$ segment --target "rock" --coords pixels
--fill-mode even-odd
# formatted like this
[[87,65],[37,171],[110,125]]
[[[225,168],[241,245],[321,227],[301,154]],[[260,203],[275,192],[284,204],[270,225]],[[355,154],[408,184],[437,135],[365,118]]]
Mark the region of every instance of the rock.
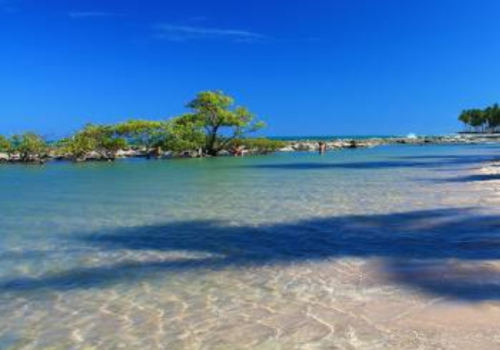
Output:
[[343,142],[335,141],[330,144],[331,149],[343,149],[344,147]]
[[220,156],[229,156],[233,155],[228,151],[226,150],[223,150],[219,151],[217,155]]
[[292,144],[292,148],[296,151],[317,151],[319,146],[317,142],[300,142]]
[[167,151],[162,153],[161,158],[169,159],[173,158],[174,154],[175,153],[171,151]]
[[86,160],[100,160],[102,159],[102,155],[99,153],[95,151],[93,151],[89,153],[86,158],[88,159]]
[[287,146],[282,148],[277,151],[281,152],[294,152],[295,150],[292,145],[287,145]]
[[116,154],[117,157],[122,158],[130,157],[134,157],[138,156],[138,151],[131,149],[127,150],[118,150]]

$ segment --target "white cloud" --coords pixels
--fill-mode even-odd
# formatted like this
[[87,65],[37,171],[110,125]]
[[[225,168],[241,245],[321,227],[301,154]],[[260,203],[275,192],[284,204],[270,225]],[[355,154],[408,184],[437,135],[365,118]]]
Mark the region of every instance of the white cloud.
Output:
[[269,41],[270,37],[260,34],[244,30],[211,28],[194,26],[185,26],[165,24],[160,24],[156,26],[156,36],[160,39],[171,41],[181,41],[208,40],[223,40],[235,42],[250,43]]

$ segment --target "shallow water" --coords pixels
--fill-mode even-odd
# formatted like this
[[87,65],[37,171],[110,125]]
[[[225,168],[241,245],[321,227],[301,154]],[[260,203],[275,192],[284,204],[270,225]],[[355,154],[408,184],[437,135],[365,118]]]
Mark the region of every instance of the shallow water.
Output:
[[111,164],[51,164],[44,167],[24,166],[1,166],[0,174],[0,349],[393,349],[500,349],[500,228],[498,178],[477,175],[484,163],[499,154],[499,146],[387,146],[373,149],[335,152],[323,156],[298,153],[261,157],[166,161],[127,160]]

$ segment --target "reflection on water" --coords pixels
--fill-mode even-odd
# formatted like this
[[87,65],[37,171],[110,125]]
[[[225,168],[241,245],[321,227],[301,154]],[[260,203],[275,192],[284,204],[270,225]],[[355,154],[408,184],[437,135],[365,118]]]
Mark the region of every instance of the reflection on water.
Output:
[[0,348],[12,349],[472,349],[490,349],[500,346],[497,326],[500,319],[500,222],[496,179],[475,178],[480,163],[493,158],[499,149],[493,146],[392,147],[331,153],[324,157],[311,154],[286,154],[256,158],[164,161],[125,161],[114,164],[55,164],[43,167],[0,167],[1,202],[0,207]]

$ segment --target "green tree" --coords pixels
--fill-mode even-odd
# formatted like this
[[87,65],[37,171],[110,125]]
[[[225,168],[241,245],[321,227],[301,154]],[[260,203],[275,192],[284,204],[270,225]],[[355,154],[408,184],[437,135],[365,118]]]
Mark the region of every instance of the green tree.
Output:
[[473,109],[469,111],[470,115],[470,124],[475,130],[476,131],[481,131],[483,130],[486,123],[486,119],[485,115],[483,111],[479,109]]
[[114,160],[118,151],[127,147],[126,140],[122,137],[120,137],[113,126],[88,124],[84,128],[71,137],[62,141],[60,146],[62,153],[68,155],[76,161],[85,161],[91,152],[97,152],[101,158],[109,160]]
[[192,118],[198,122],[204,128],[206,136],[205,145],[205,153],[212,156],[216,155],[232,141],[254,132],[264,127],[265,123],[255,120],[255,117],[247,108],[239,106],[235,107],[233,98],[220,91],[206,91],[198,94],[196,98],[186,106],[192,110]]
[[110,160],[114,160],[118,151],[123,148],[127,147],[127,142],[119,133],[116,126],[87,124],[85,128],[81,132],[82,136],[92,140],[94,147],[94,151],[98,152],[101,156],[103,158]]
[[468,130],[470,128],[471,124],[471,115],[470,110],[463,110],[460,115],[459,117],[459,121],[461,121],[464,125],[466,130]]
[[48,149],[46,141],[42,137],[35,133],[31,132],[27,132],[21,135],[15,135],[12,139],[12,143],[14,147],[14,151],[19,154],[22,161],[25,162],[33,162],[37,161],[41,162],[46,155],[47,149]]
[[119,137],[107,137],[102,140],[101,145],[101,149],[105,154],[106,158],[111,160],[115,160],[117,156],[118,151],[122,150],[128,147],[127,141],[123,138]]
[[206,139],[201,123],[192,115],[185,115],[169,120],[166,124],[167,137],[164,144],[165,148],[173,152],[194,151],[203,147],[205,143]]
[[75,161],[83,161],[87,160],[89,153],[93,151],[97,148],[97,143],[94,139],[80,132],[79,132],[69,138],[61,140],[58,144],[58,148],[60,153],[64,156],[69,156]]
[[486,121],[487,121],[489,131],[494,132],[498,131],[498,129],[500,126],[500,108],[498,104],[494,104],[493,106],[487,108],[484,112]]
[[152,148],[158,147],[165,142],[167,135],[165,122],[159,121],[137,120],[130,120],[116,126],[117,133],[125,137],[134,145],[144,147],[149,159]]
[[8,155],[7,156],[8,160],[10,160],[12,152],[13,152],[13,146],[10,140],[2,135],[0,135],[0,153],[4,153]]
[[498,132],[500,128],[500,107],[497,103],[484,109],[470,109],[462,111],[459,117],[459,121],[461,121],[466,126],[466,130],[470,131],[472,130],[476,132],[482,131],[483,132],[487,131],[490,132]]

